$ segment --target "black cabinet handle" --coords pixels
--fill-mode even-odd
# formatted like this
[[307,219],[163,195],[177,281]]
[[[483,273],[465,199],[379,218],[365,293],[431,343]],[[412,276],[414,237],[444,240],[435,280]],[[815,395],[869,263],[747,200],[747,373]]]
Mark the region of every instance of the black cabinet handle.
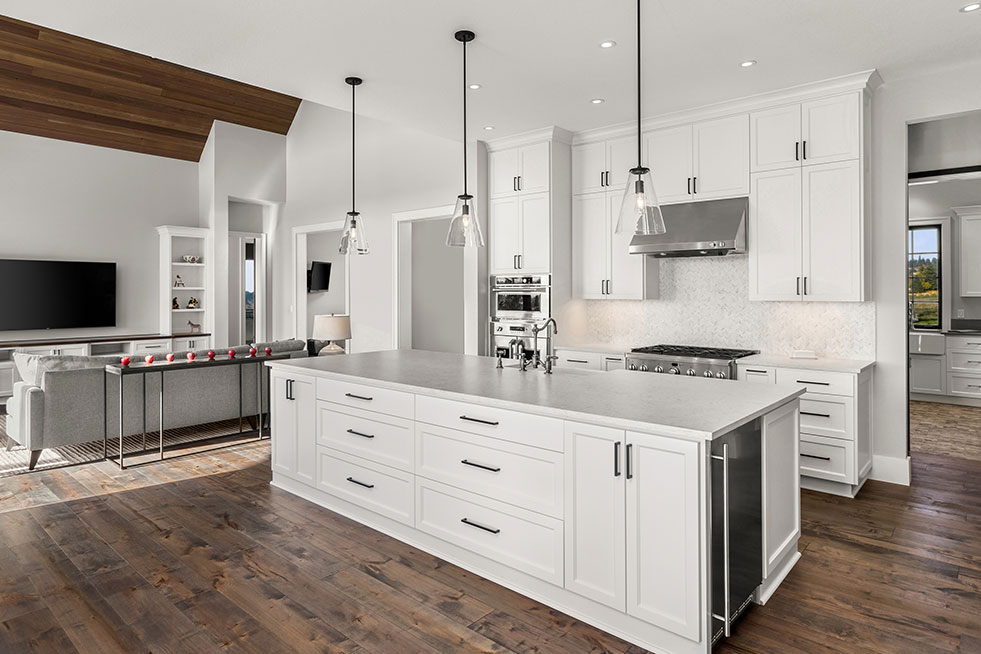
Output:
[[611,174],[610,171],[606,171],[606,185],[607,187],[611,186],[610,175]]
[[614,442],[614,476],[618,478],[621,474],[621,466],[620,457],[621,441]]
[[829,414],[825,414],[810,412],[801,411],[800,414],[803,415],[817,417],[825,418],[829,418],[832,416]]
[[290,379],[286,379],[286,400],[293,400],[295,399],[292,393],[293,389],[293,384],[294,380]]
[[462,518],[461,522],[468,525],[485,531],[494,534],[498,534],[501,530],[496,528],[488,527],[472,521],[466,518]]
[[763,374],[767,374],[767,371],[765,370],[747,369],[746,372],[750,373]]
[[608,361],[612,361],[621,362],[622,360],[621,358],[615,357],[606,357],[607,362]]
[[513,191],[517,192],[517,178],[516,176],[512,178],[513,182]]
[[803,288],[805,297],[808,293],[807,287],[807,283],[808,277],[804,275],[803,280]]
[[601,180],[600,184],[602,188],[606,186],[605,179],[605,175],[606,175],[605,171],[601,171],[601,175],[600,176]]
[[633,479],[632,461],[632,452],[633,444],[631,443],[626,445],[626,479]]
[[345,396],[350,398],[357,399],[365,401],[372,401],[373,397],[362,396],[360,395],[349,393],[345,393]]
[[486,425],[495,426],[499,425],[499,421],[491,421],[475,418],[470,417],[465,415],[461,415],[460,418],[462,420],[473,422]]
[[497,473],[501,471],[501,467],[495,467],[473,462],[466,459],[461,460],[462,464],[485,470]]
[[798,141],[796,142],[795,143],[795,159],[796,161],[800,161],[800,142]]
[[518,176],[518,190],[521,191],[522,189],[522,176]]
[[829,457],[800,453],[801,458],[802,457],[811,458],[820,460],[829,461],[832,459]]
[[346,429],[347,433],[365,438],[372,439],[376,436],[372,434],[367,434],[351,429]]
[[825,382],[821,382],[802,380],[797,379],[797,383],[812,385],[829,386],[832,384]]
[[352,477],[347,477],[347,481],[363,487],[369,489],[373,489],[375,485],[365,483],[355,479]]
[[692,177],[692,194],[697,194],[697,176],[693,176],[695,177]]
[[687,180],[687,193],[690,194],[691,194],[691,177],[688,177]]
[[801,278],[799,275],[796,279],[796,285],[797,283],[796,290],[796,295],[800,296],[801,294],[801,287],[800,289]]
[[807,141],[805,139],[802,143],[802,156],[805,161],[807,158],[806,149],[806,145]]
[[588,364],[588,360],[574,359],[567,359],[567,362],[574,363]]

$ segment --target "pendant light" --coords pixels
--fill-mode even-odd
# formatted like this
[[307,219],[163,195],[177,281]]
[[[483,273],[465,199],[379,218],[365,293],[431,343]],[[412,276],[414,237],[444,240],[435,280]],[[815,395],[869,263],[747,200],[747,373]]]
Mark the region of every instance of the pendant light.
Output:
[[356,209],[355,192],[356,188],[355,183],[356,178],[355,157],[355,124],[356,120],[355,105],[355,93],[356,87],[362,84],[363,80],[358,77],[347,77],[344,81],[352,87],[352,131],[351,135],[352,151],[352,164],[351,168],[352,182],[352,196],[351,211],[347,212],[339,250],[340,254],[347,255],[353,253],[360,255],[365,255],[369,253],[369,248],[363,221],[360,214]]
[[637,166],[629,170],[629,175],[615,231],[620,233],[631,228],[637,235],[665,234],[666,229],[661,210],[657,199],[649,169],[642,165],[641,102],[641,0],[637,1]]
[[446,246],[467,247],[483,247],[485,243],[480,227],[475,203],[467,188],[467,81],[466,44],[475,40],[475,35],[472,31],[462,30],[455,33],[455,39],[463,44],[463,167],[464,179],[463,194],[458,196],[446,241]]

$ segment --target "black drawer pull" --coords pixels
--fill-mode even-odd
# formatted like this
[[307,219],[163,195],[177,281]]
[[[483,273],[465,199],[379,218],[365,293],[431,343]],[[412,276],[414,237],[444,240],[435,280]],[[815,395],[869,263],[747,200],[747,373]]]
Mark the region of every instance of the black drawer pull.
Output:
[[483,424],[493,426],[498,426],[500,422],[496,421],[491,421],[475,418],[470,417],[465,415],[461,415],[459,419],[463,420]]
[[826,414],[810,412],[802,411],[799,413],[802,415],[817,417],[826,418],[830,418],[831,416],[830,414]]
[[494,534],[500,533],[500,529],[488,527],[472,521],[466,518],[462,518],[461,522],[468,525],[488,532]]
[[352,477],[348,477],[346,480],[350,482],[368,489],[373,489],[375,485],[365,483],[357,480]]
[[606,357],[607,362],[608,361],[611,361],[622,362],[622,358],[614,357]]
[[821,456],[802,453],[801,452],[800,456],[810,458],[822,460],[826,461],[830,461],[832,459],[829,457]]
[[373,397],[362,396],[360,395],[349,393],[345,393],[345,396],[350,398],[357,399],[365,401],[372,401]]
[[567,362],[571,363],[575,363],[588,364],[588,360],[576,359],[567,359]]
[[763,374],[768,374],[768,371],[764,370],[750,369],[746,369],[747,374],[748,373]]
[[351,429],[346,429],[347,433],[365,438],[372,439],[376,436],[372,434],[367,434]]
[[473,462],[466,459],[461,460],[462,464],[493,472],[498,472],[502,471],[500,467],[495,467]]
[[830,386],[831,384],[827,382],[822,382],[802,380],[797,380],[797,383],[811,385]]

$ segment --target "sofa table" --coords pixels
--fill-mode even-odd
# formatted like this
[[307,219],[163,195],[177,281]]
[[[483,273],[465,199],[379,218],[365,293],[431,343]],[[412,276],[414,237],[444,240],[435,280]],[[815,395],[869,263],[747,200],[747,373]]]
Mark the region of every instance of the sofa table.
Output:
[[242,368],[246,365],[257,365],[257,407],[258,419],[257,426],[258,438],[262,440],[262,403],[263,395],[262,391],[263,363],[290,358],[292,353],[266,354],[254,356],[230,357],[226,355],[199,359],[192,361],[176,361],[132,362],[125,366],[121,363],[106,364],[103,382],[104,406],[104,459],[110,459],[108,449],[108,425],[109,397],[107,379],[109,375],[119,376],[119,443],[118,462],[120,469],[125,469],[123,452],[124,428],[124,378],[131,375],[140,375],[142,380],[143,418],[143,446],[146,450],[146,375],[160,373],[159,404],[159,452],[160,460],[164,460],[164,373],[168,371],[184,370],[207,367],[238,366],[239,398],[239,433],[242,433],[243,413],[242,382]]

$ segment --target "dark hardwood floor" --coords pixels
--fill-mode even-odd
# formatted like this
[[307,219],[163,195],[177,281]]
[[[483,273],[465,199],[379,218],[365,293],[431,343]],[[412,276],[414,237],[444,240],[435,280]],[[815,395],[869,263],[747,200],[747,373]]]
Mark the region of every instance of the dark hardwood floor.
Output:
[[[435,558],[269,486],[268,441],[121,471],[106,462],[0,479],[0,652],[182,653],[211,652],[270,654],[300,652],[392,653],[505,652],[548,654],[641,653],[629,644]],[[981,652],[981,463],[916,453],[912,488],[869,482],[854,501],[804,491],[802,559],[766,607],[752,607],[717,653],[919,654]]]
[[981,408],[933,402],[910,401],[910,447],[913,452],[948,455],[957,458],[981,461]]

